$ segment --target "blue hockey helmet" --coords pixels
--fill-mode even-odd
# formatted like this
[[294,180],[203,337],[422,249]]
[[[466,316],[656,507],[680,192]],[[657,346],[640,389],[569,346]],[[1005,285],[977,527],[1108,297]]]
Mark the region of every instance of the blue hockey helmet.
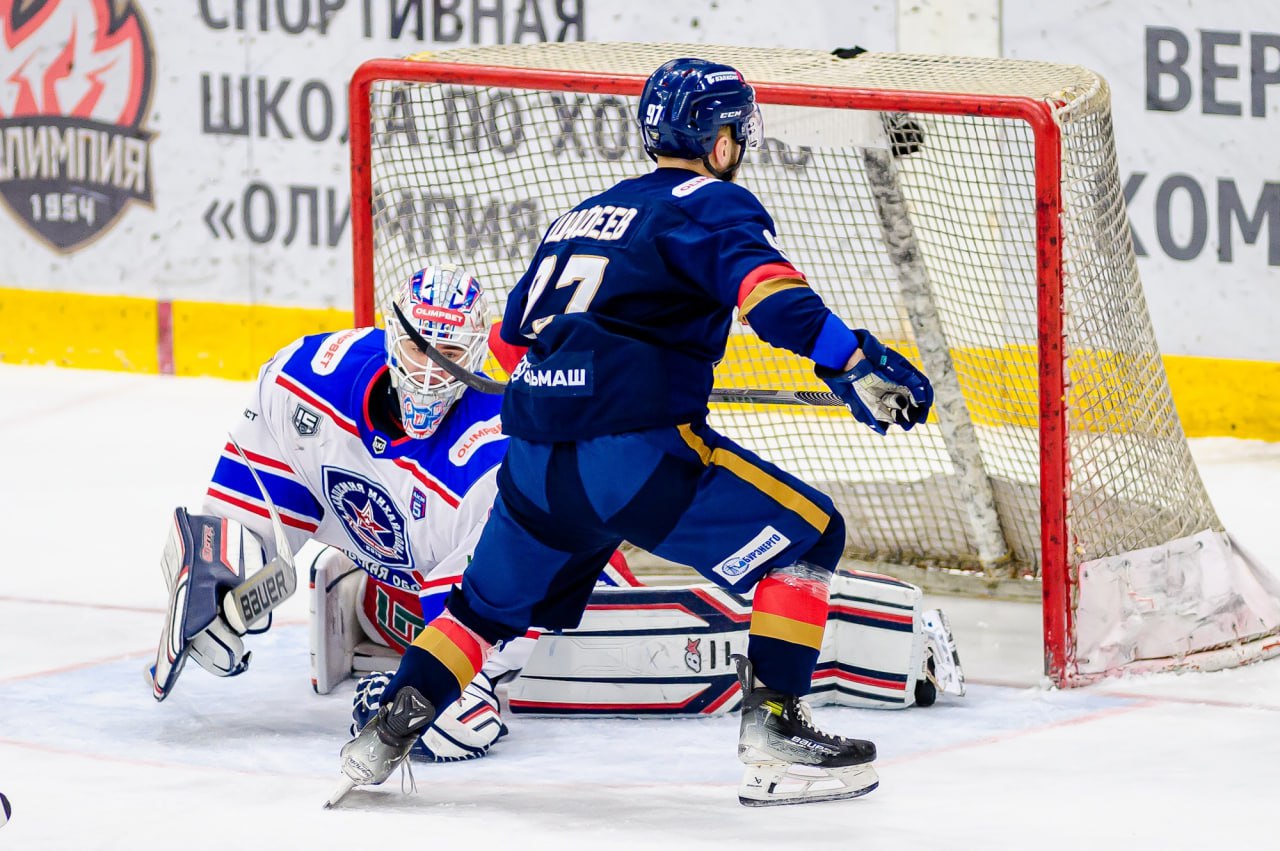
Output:
[[647,80],[639,101],[639,119],[645,152],[654,160],[659,155],[688,159],[705,159],[713,149],[721,126],[731,126],[736,142],[744,148],[758,148],[763,138],[763,122],[755,100],[754,90],[733,67],[696,58],[678,58],[663,64]]

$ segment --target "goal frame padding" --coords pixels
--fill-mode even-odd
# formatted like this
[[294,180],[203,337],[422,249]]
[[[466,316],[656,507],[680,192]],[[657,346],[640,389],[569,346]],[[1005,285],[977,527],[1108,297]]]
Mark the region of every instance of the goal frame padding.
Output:
[[[1068,446],[1063,336],[1062,187],[1061,134],[1052,102],[1017,96],[928,92],[789,84],[751,79],[759,104],[890,112],[909,112],[1011,119],[1026,122],[1033,136],[1036,213],[1037,347],[1039,408],[1041,577],[1043,598],[1044,671],[1059,686],[1075,685],[1072,606],[1077,582],[1068,562],[1067,511]],[[355,289],[354,320],[358,327],[374,325],[374,227],[371,173],[371,88],[379,81],[444,84],[630,96],[640,95],[646,78],[641,76],[454,63],[442,60],[374,59],[357,67],[349,88],[352,254]]]

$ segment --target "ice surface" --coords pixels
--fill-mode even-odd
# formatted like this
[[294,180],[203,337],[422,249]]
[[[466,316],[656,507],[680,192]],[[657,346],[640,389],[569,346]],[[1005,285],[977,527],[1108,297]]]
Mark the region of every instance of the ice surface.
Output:
[[[0,365],[0,789],[12,803],[13,817],[0,831],[0,849],[476,848],[567,849],[695,848],[1008,849],[1275,847],[1273,805],[1280,783],[1280,660],[1216,674],[1151,675],[1068,692],[1046,689],[1039,676],[1038,607],[944,598],[973,687],[966,698],[901,712],[820,708],[817,721],[834,731],[872,738],[880,747],[881,789],[855,802],[753,810],[737,805],[736,718],[678,721],[509,719],[512,733],[483,761],[445,766],[416,766],[417,793],[405,796],[394,779],[379,789],[354,791],[336,811],[320,808],[339,780],[337,750],[346,739],[349,692],[317,697],[308,684],[304,594],[289,601],[269,634],[249,639],[255,661],[245,676],[220,681],[191,664],[167,702],[155,704],[142,676],[159,634],[164,592],[158,561],[172,505],[197,503],[219,448],[250,389],[241,383]],[[1192,442],[1206,483],[1229,529],[1266,564],[1280,565],[1274,493],[1280,488],[1280,445],[1222,439]]]

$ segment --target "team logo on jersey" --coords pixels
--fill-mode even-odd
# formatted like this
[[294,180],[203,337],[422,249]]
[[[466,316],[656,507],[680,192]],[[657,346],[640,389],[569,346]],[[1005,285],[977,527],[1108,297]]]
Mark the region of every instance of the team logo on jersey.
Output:
[[411,515],[416,520],[422,520],[426,514],[426,507],[427,503],[425,494],[415,486],[412,491],[411,502]]
[[391,567],[409,567],[411,560],[404,520],[393,500],[379,485],[351,472],[330,467],[323,467],[323,480],[328,501],[342,521],[348,536],[361,552],[373,561]]
[[690,638],[686,640],[686,646],[684,656],[684,661],[687,667],[695,673],[700,673],[702,669],[702,659],[700,647],[701,639]]
[[384,453],[388,445],[386,439],[380,435],[375,435],[371,442],[371,447],[374,454],[380,455]]
[[154,82],[155,60],[150,37],[136,3],[125,0],[0,0],[0,43],[4,43],[0,90],[0,197],[29,230],[58,252],[71,253],[113,224],[131,202],[152,204],[151,133],[144,126]]
[[762,531],[743,547],[731,555],[714,568],[715,572],[728,579],[732,580],[749,572],[752,568],[785,549],[791,542],[787,537],[771,526],[766,526]]
[[320,415],[303,405],[298,403],[291,419],[292,423],[299,436],[308,437],[316,434],[320,423]]

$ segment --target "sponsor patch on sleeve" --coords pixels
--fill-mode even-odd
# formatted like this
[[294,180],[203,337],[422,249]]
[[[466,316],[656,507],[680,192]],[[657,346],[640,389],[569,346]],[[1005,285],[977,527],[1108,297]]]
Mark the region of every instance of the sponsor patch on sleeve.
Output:
[[356,342],[372,329],[366,328],[341,331],[330,335],[322,341],[316,353],[311,360],[311,370],[318,375],[327,375],[334,372],[342,359],[352,346]]
[[489,419],[477,422],[470,428],[466,430],[450,448],[448,454],[449,461],[456,466],[464,466],[479,448],[490,443],[503,439],[503,435],[499,417],[495,416]]

